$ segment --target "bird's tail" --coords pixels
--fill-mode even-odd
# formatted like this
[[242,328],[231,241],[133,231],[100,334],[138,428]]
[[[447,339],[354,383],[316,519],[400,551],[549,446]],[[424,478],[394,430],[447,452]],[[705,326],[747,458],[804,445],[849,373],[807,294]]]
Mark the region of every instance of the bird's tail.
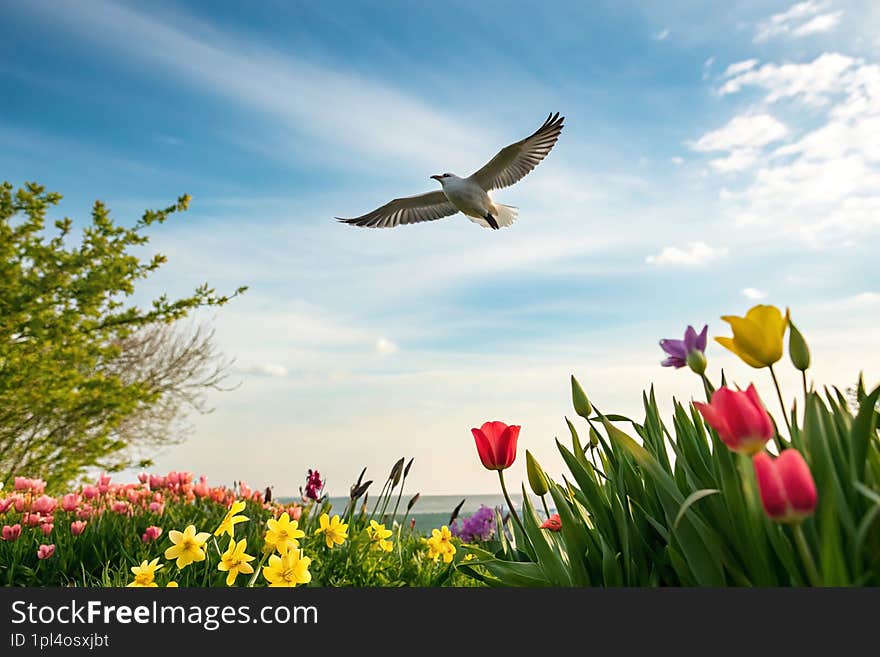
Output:
[[468,215],[468,217],[471,221],[480,225],[486,228],[491,228],[495,229],[511,226],[517,218],[518,214],[518,210],[516,207],[495,203],[496,212],[497,216],[491,215],[494,222],[494,226],[486,217],[475,217]]
[[499,227],[507,227],[513,224],[516,220],[518,216],[518,208],[511,206],[495,203],[498,213],[496,220]]

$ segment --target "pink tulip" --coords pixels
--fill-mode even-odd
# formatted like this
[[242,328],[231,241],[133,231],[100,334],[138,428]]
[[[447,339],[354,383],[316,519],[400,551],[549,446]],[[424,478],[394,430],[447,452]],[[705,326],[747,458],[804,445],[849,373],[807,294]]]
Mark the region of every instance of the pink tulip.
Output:
[[723,387],[714,392],[709,404],[694,402],[694,406],[699,410],[707,424],[715,430],[720,438],[732,451],[750,456],[754,455],[764,450],[765,443],[774,436],[775,430],[771,419],[752,384],[746,391],[736,391]]
[[75,536],[81,535],[84,531],[88,523],[84,521],[73,521],[70,526],[71,534]]
[[163,530],[159,527],[155,526],[149,526],[146,530],[142,536],[142,541],[145,543],[154,541],[159,538]]
[[774,460],[765,452],[756,455],[753,460],[756,477],[763,507],[768,516],[776,522],[791,523],[798,523],[813,514],[818,502],[817,490],[811,473],[802,455],[795,449],[786,449]]
[[111,476],[102,473],[98,480],[97,488],[101,494],[107,493],[110,489]]
[[124,501],[114,501],[111,505],[111,511],[120,515],[125,515],[129,513],[130,507],[128,503]]
[[51,533],[53,529],[54,525],[51,523],[44,523],[41,525],[41,529],[42,533],[46,536],[49,536]]
[[146,473],[139,473],[137,477],[140,483],[143,484],[147,484],[149,480],[149,475]]
[[57,505],[55,498],[45,495],[41,495],[32,502],[32,510],[39,513],[45,514],[49,514],[53,512]]
[[95,486],[91,485],[85,485],[82,490],[82,494],[84,498],[88,499],[92,499],[98,496],[100,493],[99,489]]
[[11,526],[7,525],[3,526],[0,535],[4,541],[8,541],[11,542],[16,540],[20,537],[22,530],[21,524],[15,524]]
[[0,498],[0,514],[4,513],[13,506],[15,500],[14,496],[4,498]]
[[93,507],[89,504],[85,504],[81,509],[77,510],[76,514],[79,519],[87,520],[91,518],[94,513]]
[[166,478],[156,475],[151,474],[149,477],[149,486],[151,490],[157,490],[166,487]]
[[53,544],[47,545],[41,544],[38,549],[37,553],[38,559],[43,560],[52,557],[55,551],[55,545]]
[[61,508],[66,512],[72,512],[78,508],[82,500],[81,496],[75,493],[70,493],[65,495],[61,499]]
[[160,502],[154,502],[156,501],[150,503],[149,508],[150,512],[155,514],[162,515],[164,511],[164,504]]
[[302,512],[302,507],[297,505],[293,505],[288,509],[288,513],[289,517],[293,520],[297,520],[297,521],[301,518]]
[[27,500],[24,495],[17,494],[14,496],[14,507],[17,512],[22,512],[27,505]]

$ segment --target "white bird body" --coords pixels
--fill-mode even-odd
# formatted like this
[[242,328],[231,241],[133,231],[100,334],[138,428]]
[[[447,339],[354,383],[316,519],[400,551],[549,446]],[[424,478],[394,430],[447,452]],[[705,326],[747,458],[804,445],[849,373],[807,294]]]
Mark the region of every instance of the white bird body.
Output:
[[547,155],[555,144],[562,130],[564,117],[557,114],[549,116],[542,126],[531,135],[504,148],[482,168],[465,179],[451,173],[429,176],[441,184],[441,190],[408,197],[398,198],[362,216],[348,219],[336,218],[341,222],[363,227],[393,227],[398,225],[431,221],[460,212],[483,227],[495,229],[511,225],[517,219],[517,209],[511,206],[495,203],[489,195],[490,190],[513,185],[535,168]]

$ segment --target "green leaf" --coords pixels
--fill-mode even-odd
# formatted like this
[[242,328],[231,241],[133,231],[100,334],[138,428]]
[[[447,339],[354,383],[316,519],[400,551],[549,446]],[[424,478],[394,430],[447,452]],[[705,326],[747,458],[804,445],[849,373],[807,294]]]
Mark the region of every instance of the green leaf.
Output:
[[677,514],[673,523],[673,529],[677,528],[678,525],[684,515],[694,503],[708,496],[720,493],[721,491],[717,489],[702,489],[694,492],[689,495],[682,504]]
[[880,385],[861,401],[859,411],[852,425],[850,432],[852,467],[858,480],[864,479],[868,448],[871,438],[876,435],[876,428],[877,414],[875,407],[880,396]]

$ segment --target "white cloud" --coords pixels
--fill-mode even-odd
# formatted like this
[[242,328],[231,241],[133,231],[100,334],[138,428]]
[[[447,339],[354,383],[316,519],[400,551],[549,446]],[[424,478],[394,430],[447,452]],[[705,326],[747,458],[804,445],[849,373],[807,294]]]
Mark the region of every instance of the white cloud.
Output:
[[389,355],[394,353],[399,349],[396,343],[383,337],[381,337],[376,340],[375,347],[376,352],[381,355]]
[[668,38],[670,34],[670,30],[665,28],[657,33],[653,38],[658,41],[662,41]]
[[236,367],[235,370],[240,373],[263,377],[275,377],[279,378],[288,376],[288,369],[283,365],[275,363],[258,363],[242,367]]
[[690,242],[685,249],[671,246],[664,247],[659,254],[646,257],[645,262],[658,266],[701,266],[727,255],[728,249],[724,247],[718,248],[712,247],[703,242]]
[[723,77],[729,77],[741,74],[754,68],[759,62],[756,58],[733,63],[728,66],[723,73]]
[[789,130],[789,141],[759,158],[755,153],[732,153],[726,160],[714,163],[717,171],[752,171],[752,180],[730,207],[738,224],[762,223],[775,231],[800,237],[817,248],[852,240],[854,235],[880,229],[880,65],[837,53],[825,53],[810,62],[784,65],[769,64],[748,70],[729,79],[721,89],[722,95],[753,87],[764,92],[762,105],[777,105],[794,116],[809,107],[812,114],[799,130]]
[[684,162],[684,158],[683,158],[679,156],[675,156],[671,158],[670,157],[670,162],[675,165],[677,166],[681,166]]
[[754,149],[745,148],[732,151],[727,157],[712,159],[709,163],[712,168],[721,173],[731,173],[743,171],[749,169],[758,160],[759,152]]
[[783,138],[788,134],[788,128],[782,123],[769,114],[737,116],[721,128],[705,134],[692,144],[692,149],[700,152],[723,151],[728,151],[740,148],[758,148]]
[[742,294],[747,298],[751,300],[761,300],[767,298],[767,293],[761,290],[754,288],[749,287],[742,290]]
[[715,61],[715,57],[711,56],[704,61],[702,68],[702,79],[707,80],[710,76],[710,72],[713,65]]
[[835,27],[839,22],[843,12],[840,11],[832,13],[819,15],[815,17],[793,30],[792,35],[796,37],[806,36],[812,34],[829,31]]
[[771,16],[758,24],[754,40],[758,42],[765,41],[773,37],[786,36],[793,38],[797,38],[833,29],[838,23],[843,12],[839,11],[827,13],[822,13],[830,7],[830,3],[826,0],[808,0],[792,5],[785,11]]
[[762,88],[768,91],[765,101],[771,103],[788,98],[797,98],[809,105],[818,107],[827,104],[829,97],[841,91],[846,82],[846,74],[859,64],[859,60],[837,53],[824,53],[813,61],[805,64],[786,64],[780,65],[769,63],[756,69],[750,69],[734,76],[723,84],[718,91],[720,95],[736,93],[747,86]]

